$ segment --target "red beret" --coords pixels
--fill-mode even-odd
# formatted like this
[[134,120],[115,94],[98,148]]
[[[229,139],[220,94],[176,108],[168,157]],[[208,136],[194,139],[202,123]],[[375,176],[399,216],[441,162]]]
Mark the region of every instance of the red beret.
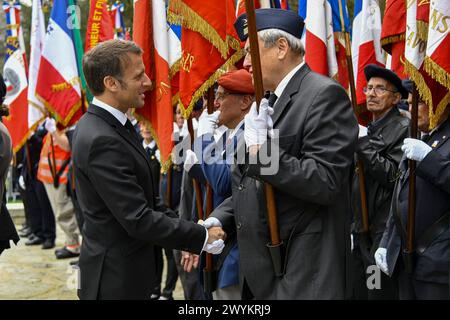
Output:
[[245,69],[240,69],[238,70],[231,71],[222,75],[218,80],[218,84],[231,93],[254,94],[254,88],[252,79],[252,75]]

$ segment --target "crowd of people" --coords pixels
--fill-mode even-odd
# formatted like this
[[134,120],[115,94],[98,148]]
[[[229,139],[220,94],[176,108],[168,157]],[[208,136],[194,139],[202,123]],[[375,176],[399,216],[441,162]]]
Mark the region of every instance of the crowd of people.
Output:
[[[179,106],[174,110],[175,147],[169,172],[162,172],[159,151],[148,124],[138,123],[129,113],[130,106],[137,108],[144,106],[144,93],[152,88],[152,82],[145,73],[141,49],[130,41],[112,40],[101,43],[83,57],[83,71],[94,98],[86,113],[74,127],[63,130],[49,117],[27,141],[20,179],[27,220],[20,236],[27,237],[26,245],[41,245],[44,250],[55,247],[55,220],[64,232],[65,246],[55,251],[56,259],[73,258],[80,268],[79,299],[173,299],[173,291],[179,277],[186,300],[295,299],[450,299],[450,106],[446,107],[435,127],[430,129],[429,108],[423,100],[418,103],[418,124],[420,139],[410,138],[411,116],[413,85],[410,80],[401,80],[393,71],[372,64],[365,66],[367,108],[372,118],[367,127],[359,125],[347,92],[335,81],[311,71],[304,61],[305,52],[300,38],[305,24],[295,12],[272,9],[256,10],[263,88],[267,95],[256,105],[250,42],[245,13],[235,23],[240,39],[246,42],[244,68],[226,72],[217,81],[213,108],[206,97],[197,102],[192,114],[194,131],[190,133]],[[408,240],[409,181],[413,174],[416,178],[414,252],[409,251]],[[267,185],[273,186],[277,222],[274,226],[268,215],[269,189]],[[163,261],[167,261],[167,277],[162,285]],[[273,229],[278,233],[281,244],[274,243]],[[374,273],[379,276],[371,287]]]

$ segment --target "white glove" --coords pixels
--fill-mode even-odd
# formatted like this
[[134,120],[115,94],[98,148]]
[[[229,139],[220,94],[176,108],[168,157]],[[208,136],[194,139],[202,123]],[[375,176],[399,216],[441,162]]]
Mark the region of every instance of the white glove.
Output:
[[208,229],[212,227],[218,227],[222,228],[222,224],[217,218],[213,217],[210,217],[203,221],[202,225],[206,228]]
[[54,133],[56,130],[56,121],[52,118],[47,118],[44,126],[46,130],[50,133]]
[[256,107],[256,102],[253,103],[249,112],[245,117],[245,125],[244,136],[247,147],[250,147],[256,145],[261,145],[265,143],[267,139],[267,135],[273,138],[273,122],[271,116],[273,114],[273,110],[268,104],[268,100],[264,98],[260,101],[259,114]]
[[26,188],[23,176],[21,175],[18,180],[19,185],[21,189],[26,190]]
[[214,254],[220,254],[225,246],[224,241],[221,239],[217,239],[219,240],[215,240],[213,243],[209,244],[208,243],[204,246],[203,250],[209,253]]
[[382,271],[386,274],[388,274],[387,255],[387,249],[385,248],[381,248],[381,247],[377,249],[374,255],[375,260],[376,264],[380,269]]
[[432,149],[432,147],[431,147],[424,142],[418,139],[406,138],[403,143],[402,147],[401,148],[407,158],[413,160],[418,161],[422,161],[426,156]]
[[206,108],[202,113],[199,119],[199,122],[197,132],[197,136],[199,137],[205,134],[210,133],[208,134],[213,134],[215,129],[217,128],[217,124],[218,118],[220,114],[220,111],[216,111],[211,114],[208,114],[208,112]]
[[367,136],[368,132],[367,127],[365,127],[361,125],[359,125],[359,131],[358,138],[365,137],[363,136]]
[[188,149],[187,151],[186,149],[186,156],[183,167],[186,172],[189,172],[192,167],[196,164],[199,163],[198,159],[196,155],[192,150]]

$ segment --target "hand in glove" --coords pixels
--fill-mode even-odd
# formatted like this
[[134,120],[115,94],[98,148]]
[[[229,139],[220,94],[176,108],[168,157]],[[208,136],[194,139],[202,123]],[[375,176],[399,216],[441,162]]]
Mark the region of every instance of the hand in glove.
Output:
[[256,102],[253,103],[249,112],[245,117],[245,125],[244,136],[247,147],[264,144],[267,140],[267,135],[273,138],[273,122],[271,116],[273,114],[273,110],[268,104],[268,100],[264,98],[260,101],[259,114],[256,107]]
[[361,137],[367,136],[368,132],[367,127],[365,127],[361,125],[359,125],[359,131],[358,138],[363,138]]
[[196,155],[192,150],[188,149],[187,151],[186,149],[186,156],[183,167],[186,172],[189,172],[192,167],[196,164],[199,163],[198,159]]
[[199,137],[203,135],[208,133],[210,134],[214,134],[214,131],[217,127],[218,118],[220,114],[220,111],[216,111],[211,114],[208,114],[208,112],[206,108],[202,113],[199,119],[199,122],[197,132],[197,136]]
[[202,223],[203,226],[208,229],[212,227],[218,227],[222,228],[222,224],[217,218],[213,217],[209,217],[204,221]]
[[387,255],[387,249],[385,248],[381,248],[381,247],[377,249],[374,255],[375,260],[376,264],[380,269],[382,271],[386,274],[388,274]]
[[47,118],[44,126],[47,131],[52,134],[53,133],[56,131],[56,123],[54,119],[52,118]]
[[21,174],[18,180],[19,185],[21,189],[26,190],[26,187],[24,179],[22,175]]
[[203,250],[209,253],[214,254],[220,254],[225,246],[224,241],[221,239],[213,241],[211,244],[207,243],[204,247]]
[[429,145],[422,141],[417,139],[407,138],[405,138],[403,144],[401,148],[407,158],[413,160],[418,161],[422,161],[426,156],[432,149]]

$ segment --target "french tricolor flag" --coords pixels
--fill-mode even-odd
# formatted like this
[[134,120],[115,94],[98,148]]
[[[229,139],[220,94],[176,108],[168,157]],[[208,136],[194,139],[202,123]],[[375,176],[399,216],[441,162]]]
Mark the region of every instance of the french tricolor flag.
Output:
[[354,14],[352,42],[352,55],[356,89],[357,101],[358,105],[365,103],[366,99],[363,90],[367,83],[364,74],[364,67],[369,64],[377,64],[381,66],[385,66],[385,56],[381,47],[380,37],[381,35],[381,14],[378,0],[355,0]]
[[59,0],[54,2],[46,33],[44,46],[40,62],[38,78],[36,88],[36,95],[44,104],[48,110],[52,113],[56,120],[64,126],[68,124],[72,117],[81,106],[81,84],[75,50],[73,29],[77,27],[75,20],[68,8],[68,0]]
[[328,0],[300,0],[299,5],[299,15],[305,20],[305,31],[302,38],[304,42],[306,52],[305,61],[313,71],[332,78],[337,78],[338,66],[336,56],[334,37],[333,26],[332,8]]

